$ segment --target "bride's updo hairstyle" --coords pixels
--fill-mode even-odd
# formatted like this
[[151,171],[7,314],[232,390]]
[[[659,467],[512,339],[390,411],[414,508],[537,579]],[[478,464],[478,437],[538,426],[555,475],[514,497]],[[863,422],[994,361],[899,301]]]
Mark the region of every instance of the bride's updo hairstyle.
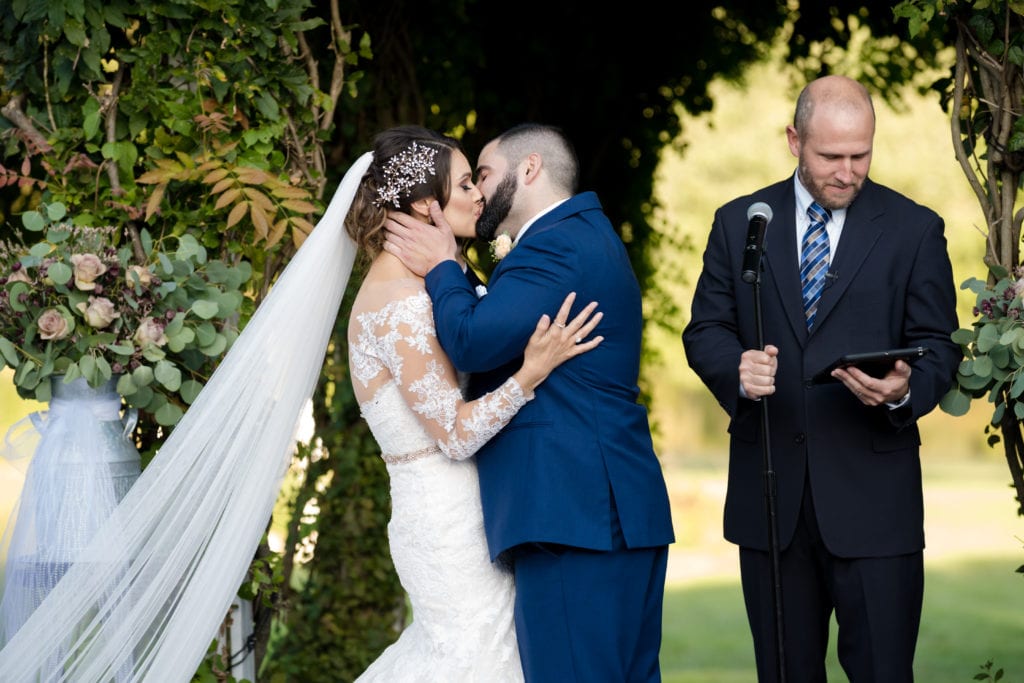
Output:
[[345,228],[364,256],[371,259],[382,251],[386,233],[383,228],[389,210],[411,213],[411,204],[421,199],[435,198],[444,209],[450,196],[451,152],[462,149],[457,141],[426,128],[418,126],[400,126],[388,129],[377,135],[373,144],[373,161],[363,177],[345,220]]

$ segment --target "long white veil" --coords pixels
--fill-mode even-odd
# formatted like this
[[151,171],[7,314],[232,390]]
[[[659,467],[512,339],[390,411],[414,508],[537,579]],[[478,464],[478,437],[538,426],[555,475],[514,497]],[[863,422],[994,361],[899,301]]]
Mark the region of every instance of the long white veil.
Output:
[[373,158],[366,152],[348,171],[324,214],[186,414],[96,537],[30,618],[0,652],[0,677],[5,683],[133,681],[164,682],[191,680],[242,582],[272,511],[303,407],[314,391],[357,248],[344,231],[343,223],[361,179]]

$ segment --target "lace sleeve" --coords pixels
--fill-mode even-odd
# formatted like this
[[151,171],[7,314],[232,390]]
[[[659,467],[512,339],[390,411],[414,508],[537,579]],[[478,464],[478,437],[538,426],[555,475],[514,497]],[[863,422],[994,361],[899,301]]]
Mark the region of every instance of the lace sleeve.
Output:
[[407,403],[446,456],[455,460],[467,459],[503,428],[529,399],[515,379],[511,378],[495,390],[473,401],[465,402],[461,393],[457,374],[437,340],[430,301],[425,291],[392,303],[379,313],[374,326],[380,362],[388,369]]

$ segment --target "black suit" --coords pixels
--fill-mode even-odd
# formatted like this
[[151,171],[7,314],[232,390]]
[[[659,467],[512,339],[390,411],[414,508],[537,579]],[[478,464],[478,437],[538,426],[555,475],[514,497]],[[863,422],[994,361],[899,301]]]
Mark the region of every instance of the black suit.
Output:
[[[752,202],[765,202],[775,211],[766,236],[760,289],[765,343],[779,348],[775,393],[768,398],[771,451],[777,482],[778,541],[781,548],[787,665],[792,681],[817,680],[822,622],[834,608],[840,621],[840,656],[848,672],[869,671],[879,663],[858,662],[863,650],[843,639],[844,628],[859,638],[882,639],[897,669],[912,660],[920,611],[920,556],[924,546],[922,490],[917,419],[932,410],[950,386],[962,353],[949,337],[957,327],[954,283],[940,216],[869,179],[848,211],[812,332],[807,331],[802,309],[796,238],[794,182],[791,178],[724,205],[716,213],[683,341],[689,363],[731,417],[728,491],[725,510],[725,538],[740,546],[744,588],[762,679],[775,669],[772,616],[763,614],[772,594],[766,576],[754,576],[767,568],[768,533],[765,500],[760,403],[740,397],[739,363],[743,350],[758,348],[753,288],[740,279],[748,221],[745,214]],[[842,383],[810,384],[809,378],[841,354],[922,345],[931,352],[913,364],[910,401],[898,409],[864,406]],[[857,582],[864,580],[862,558],[908,558],[910,567],[870,569],[886,578],[870,589],[881,593],[854,607],[835,571],[853,571]],[[865,674],[863,680],[906,680],[907,671]],[[879,629],[878,622],[900,617],[897,635]],[[786,552],[797,537],[801,551]],[[862,608],[871,618],[861,619],[854,613]],[[795,556],[810,553],[803,564]]]

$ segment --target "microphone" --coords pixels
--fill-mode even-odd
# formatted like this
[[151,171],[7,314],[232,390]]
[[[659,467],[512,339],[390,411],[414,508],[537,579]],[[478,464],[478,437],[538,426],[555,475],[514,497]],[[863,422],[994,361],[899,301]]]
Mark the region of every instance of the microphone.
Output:
[[743,257],[743,266],[741,278],[745,283],[752,284],[758,280],[762,251],[766,228],[772,217],[772,210],[769,205],[763,202],[758,202],[751,205],[747,211],[747,217],[749,222],[748,231]]

